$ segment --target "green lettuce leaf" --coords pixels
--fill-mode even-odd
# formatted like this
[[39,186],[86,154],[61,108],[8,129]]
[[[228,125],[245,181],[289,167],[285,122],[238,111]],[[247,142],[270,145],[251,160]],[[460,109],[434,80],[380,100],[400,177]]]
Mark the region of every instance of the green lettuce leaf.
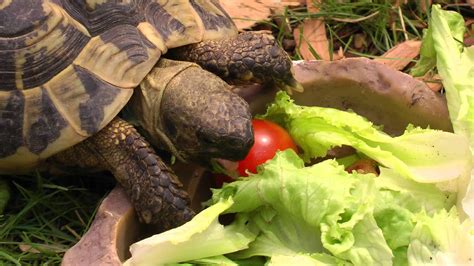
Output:
[[[261,165],[256,173],[214,190],[208,207],[190,221],[182,226],[154,236],[134,244],[131,248],[132,257],[125,265],[173,264],[180,265],[264,265],[407,265],[411,255],[421,245],[425,245],[415,231],[422,223],[429,224],[430,217],[455,205],[451,194],[441,191],[433,184],[424,184],[405,178],[391,169],[382,168],[378,177],[372,174],[349,173],[335,160],[327,160],[306,167],[304,161],[292,149],[277,153],[273,159]],[[234,214],[234,221],[225,227],[217,222],[220,214]],[[434,228],[430,234],[435,238],[440,238],[435,233],[438,228]]]
[[188,265],[210,265],[231,266],[238,266],[239,264],[226,257],[222,255],[218,255],[220,256],[209,257],[200,259],[193,260],[186,263],[167,264],[167,266],[176,265],[181,265],[179,266]]
[[336,258],[327,254],[320,253],[318,254],[310,254],[312,255],[305,254],[291,255],[293,256],[287,255],[274,255],[269,262],[267,266],[286,266],[290,265],[307,266],[305,265],[311,266],[315,265],[320,266],[348,266],[353,264]]
[[396,171],[405,177],[424,183],[433,183],[456,179],[468,168],[470,168],[471,156],[467,140],[464,136],[442,131],[409,127],[402,136],[392,137],[380,130],[365,118],[354,113],[342,111],[335,109],[313,106],[309,107],[296,105],[285,92],[279,92],[274,103],[268,107],[266,114],[262,118],[273,120],[286,128],[292,137],[303,150],[305,160],[315,157],[325,156],[328,150],[333,147],[344,145],[352,146],[362,153],[383,165]]
[[394,265],[407,265],[407,252],[411,237],[411,233],[416,225],[415,218],[417,213],[423,212],[431,215],[442,209],[449,209],[455,204],[456,198],[455,193],[443,192],[436,185],[420,183],[409,179],[404,178],[391,169],[381,167],[379,176],[375,181],[378,190],[377,199],[375,206],[374,215],[377,224],[381,229],[389,247],[393,251],[394,257]]
[[[340,253],[336,253],[333,249],[333,240],[338,240],[337,237],[331,236],[331,239],[327,239],[328,235],[325,235],[325,225],[323,225],[323,240],[327,240],[332,245],[324,245],[328,250],[332,250],[336,257],[349,260],[355,265],[392,265],[393,257],[393,253],[387,244],[381,231],[372,215],[373,214],[366,214],[363,218],[356,223],[353,228],[350,228],[351,233],[349,234],[348,231],[342,230],[334,232],[338,235],[341,232],[348,234],[353,236],[354,241],[351,247]],[[346,230],[349,228],[341,228]]]
[[218,222],[218,216],[233,204],[231,197],[220,201],[204,210],[198,214],[190,221],[183,225],[160,234],[155,235],[132,244],[130,248],[131,258],[124,263],[125,266],[130,265],[159,265],[176,263],[216,256],[237,251],[248,247],[248,244],[257,237],[245,228],[245,220],[239,220],[235,222],[230,226],[225,227]]
[[390,203],[408,211],[414,213],[424,211],[431,215],[435,212],[441,209],[451,209],[451,207],[455,205],[456,199],[456,194],[451,192],[443,192],[434,184],[421,183],[405,178],[393,170],[384,167],[380,167],[380,175],[375,181],[379,192],[378,199],[381,206],[376,205],[376,208],[386,208],[386,204]]
[[[461,15],[452,11],[444,11],[437,5],[432,6],[432,17],[430,22],[430,26],[432,30],[433,46],[435,51],[438,71],[446,91],[449,112],[455,133],[464,135],[468,137],[471,144],[471,148],[474,152],[474,47],[466,48],[462,48],[463,34],[465,30],[464,21]],[[455,24],[457,29],[454,31],[450,25]]]
[[456,211],[454,208],[449,212],[443,210],[439,211],[432,217],[420,212],[416,217],[417,223],[411,235],[411,241],[408,250],[408,258],[410,265],[472,265],[474,258],[474,227],[469,219],[461,223]]
[[218,202],[232,191],[235,202],[226,212],[249,213],[248,225],[252,231],[259,231],[258,237],[250,244],[249,248],[229,255],[234,258],[245,258],[255,256],[265,256],[273,259],[273,256],[286,256],[285,259],[296,258],[301,254],[316,256],[326,251],[339,260],[356,264],[373,265],[390,265],[393,256],[383,237],[382,231],[378,227],[372,215],[376,192],[375,175],[364,175],[356,173],[348,173],[335,160],[327,160],[305,168],[304,163],[291,149],[278,153],[272,160],[259,167],[258,173],[244,179],[228,184],[222,189],[213,191],[213,201]]
[[450,33],[444,37],[451,38],[458,41],[450,47],[458,51],[462,51],[463,47],[462,42],[465,29],[463,18],[461,14],[451,11],[441,11],[439,5],[432,5],[433,10],[429,28],[423,31],[423,37],[420,52],[420,58],[414,67],[410,70],[410,74],[415,77],[422,76],[427,72],[433,69],[437,64],[437,49],[435,49],[435,45],[439,40],[433,34],[435,26],[439,26],[438,17],[441,14],[445,23],[442,27]]
[[[433,5],[429,25],[432,46],[436,60],[436,66],[445,89],[449,112],[455,133],[467,137],[471,151],[474,155],[474,47],[463,47],[463,34],[465,31],[464,21],[462,16],[455,12],[442,10],[439,5]],[[458,184],[459,192],[458,198],[463,210],[471,219],[474,219],[474,170],[467,171],[459,180]]]

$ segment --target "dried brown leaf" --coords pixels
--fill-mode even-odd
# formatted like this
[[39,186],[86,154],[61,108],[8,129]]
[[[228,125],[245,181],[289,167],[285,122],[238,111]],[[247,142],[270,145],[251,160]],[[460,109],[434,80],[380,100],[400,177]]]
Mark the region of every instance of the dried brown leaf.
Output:
[[[326,34],[325,24],[323,20],[319,19],[307,19],[297,28],[293,32],[296,45],[299,49],[301,56],[306,60],[316,60],[314,59],[330,60],[329,43]],[[315,5],[314,7],[312,0],[306,0],[307,10],[312,13],[316,13],[320,11]]]
[[427,85],[429,89],[436,92],[441,90],[443,86],[442,83],[441,78],[438,74],[434,74],[430,72],[427,72],[424,76],[420,77],[416,77],[415,79],[422,81]]
[[[302,25],[294,30],[294,37],[296,42],[296,46],[300,48],[299,49],[301,56],[306,60],[316,60],[314,59],[330,60],[329,51],[329,46],[328,41],[326,35],[326,31],[324,22],[320,20],[314,19],[308,20],[304,21]],[[318,58],[312,53],[311,49],[313,49],[320,58]]]
[[252,27],[258,22],[263,20],[267,20],[272,14],[271,9],[282,9],[286,6],[291,6],[300,5],[299,1],[286,1],[264,0],[254,1],[256,0],[219,0],[222,6],[234,21],[238,29],[247,29]]
[[25,244],[19,244],[19,248],[22,252],[26,252],[38,254],[41,253],[40,251],[35,248],[34,249],[31,245]]
[[422,11],[427,12],[429,6],[431,6],[432,2],[431,0],[424,0],[420,1],[420,6],[422,10]]
[[[306,0],[306,5],[308,12],[315,13],[319,12],[320,11],[318,7],[315,6],[313,0]],[[322,0],[316,0],[315,2],[319,3],[320,5],[321,1]]]
[[409,40],[396,45],[392,48],[382,55],[382,56],[373,60],[384,64],[392,68],[397,70],[401,70],[405,68],[413,59],[419,55],[421,45],[421,41]]
[[474,8],[474,0],[468,0],[466,1],[468,5],[469,3],[469,5],[473,10]]

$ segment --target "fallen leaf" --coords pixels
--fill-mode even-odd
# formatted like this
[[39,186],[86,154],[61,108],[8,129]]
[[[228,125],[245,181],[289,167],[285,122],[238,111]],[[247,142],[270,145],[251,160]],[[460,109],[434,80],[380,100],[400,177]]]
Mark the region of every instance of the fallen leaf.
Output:
[[296,6],[300,5],[299,1],[287,1],[265,0],[254,1],[252,0],[220,0],[220,4],[233,20],[236,25],[238,29],[248,29],[256,24],[261,21],[267,20],[272,14],[271,9],[282,9],[286,6]]
[[[328,40],[326,34],[325,24],[323,20],[314,18],[305,20],[299,27],[295,29],[293,33],[295,41],[300,53],[304,60],[313,60],[318,59],[325,60],[329,60],[331,59]],[[320,10],[316,7],[315,7],[312,0],[307,0],[306,3],[308,11],[312,13],[316,13]]]
[[473,10],[474,8],[474,0],[468,0],[466,1]]
[[308,60],[313,60],[317,59],[326,60],[330,60],[329,52],[328,47],[328,41],[326,36],[326,32],[324,22],[316,19],[313,19],[304,21],[302,25],[294,30],[294,37],[296,44],[303,59]]
[[25,244],[19,244],[19,249],[23,252],[35,253],[36,254],[41,253],[40,251],[35,248],[34,249],[31,245]]
[[321,0],[314,0],[315,1],[311,0],[306,0],[305,2],[308,12],[315,13],[319,12],[321,10],[315,5],[314,5],[314,2],[315,2],[319,4],[321,4]]
[[421,41],[409,40],[398,44],[391,49],[386,52],[382,56],[373,60],[382,63],[392,68],[397,70],[401,70],[405,68],[409,64],[410,64],[413,59],[419,55],[421,45]]
[[420,5],[421,9],[423,12],[427,12],[428,10],[429,9],[427,7],[431,6],[432,2],[431,0],[422,0],[424,1],[420,1]]
[[415,77],[415,79],[422,81],[427,85],[430,90],[437,92],[441,90],[443,86],[442,84],[441,77],[437,74],[433,74],[432,72],[428,72],[423,76],[419,77]]

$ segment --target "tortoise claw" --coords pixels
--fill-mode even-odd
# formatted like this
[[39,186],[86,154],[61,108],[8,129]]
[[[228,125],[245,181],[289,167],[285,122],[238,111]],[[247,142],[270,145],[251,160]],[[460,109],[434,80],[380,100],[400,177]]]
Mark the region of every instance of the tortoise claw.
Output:
[[303,86],[292,77],[291,78],[291,79],[284,80],[280,79],[275,80],[274,82],[276,87],[287,92],[287,93],[291,95],[294,91],[295,92],[301,93],[305,91],[304,90]]

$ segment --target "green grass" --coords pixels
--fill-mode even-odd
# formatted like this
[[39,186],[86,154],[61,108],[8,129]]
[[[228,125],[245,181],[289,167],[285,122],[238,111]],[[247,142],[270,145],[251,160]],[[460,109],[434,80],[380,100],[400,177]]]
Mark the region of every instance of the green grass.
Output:
[[[350,1],[326,0],[321,3],[314,2],[321,12],[311,13],[305,8],[286,8],[283,14],[275,19],[280,23],[270,23],[280,43],[285,39],[294,39],[288,27],[293,29],[297,27],[305,20],[311,18],[319,18],[324,20],[330,49],[335,53],[341,48],[347,56],[361,56],[373,58],[381,55],[396,45],[406,40],[421,39],[424,30],[427,26],[427,22],[429,18],[429,5],[427,11],[423,10],[421,2],[426,0],[410,1],[397,7],[392,4],[396,1],[378,0]],[[433,1],[444,7],[459,10],[460,4],[452,3],[456,1]],[[297,46],[291,53],[293,61],[302,59]],[[315,57],[319,58],[313,48],[309,47]],[[363,41],[363,45],[358,45],[356,39]]]
[[59,265],[63,256],[67,249],[76,243],[89,227],[98,205],[105,193],[111,189],[113,185],[107,178],[102,182],[99,176],[84,178],[71,176],[67,177],[54,177],[35,175],[28,176],[11,176],[6,178],[10,184],[12,196],[3,215],[0,215],[0,265]]
[[[317,14],[306,13],[303,11],[292,11],[292,16],[299,18],[323,18],[326,23],[326,27],[329,37],[333,44],[333,51],[337,51],[341,47],[345,53],[349,53],[360,56],[361,55],[371,57],[382,54],[397,44],[407,39],[421,38],[421,27],[425,26],[424,22],[426,17],[418,12],[416,6],[394,7],[387,1],[361,2],[363,1],[342,3],[331,0],[319,5],[321,12]],[[356,37],[363,41],[362,45],[356,45]],[[416,13],[419,17],[414,16]]]

